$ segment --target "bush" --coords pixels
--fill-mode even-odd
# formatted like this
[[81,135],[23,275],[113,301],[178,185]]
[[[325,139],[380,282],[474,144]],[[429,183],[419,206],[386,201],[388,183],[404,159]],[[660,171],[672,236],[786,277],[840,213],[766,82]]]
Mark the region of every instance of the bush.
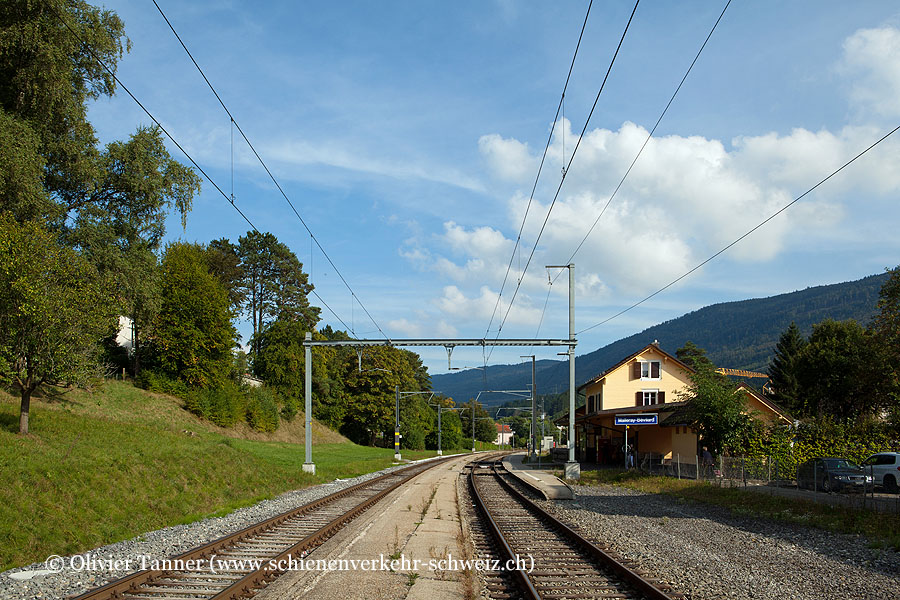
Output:
[[425,434],[423,430],[419,428],[412,428],[404,433],[403,437],[401,439],[402,448],[414,450],[425,450]]
[[245,393],[246,401],[245,409],[246,419],[249,425],[255,430],[265,432],[271,432],[277,430],[279,419],[279,412],[277,402],[273,393],[264,387],[252,388]]
[[182,381],[174,379],[156,371],[145,369],[140,372],[136,380],[137,385],[147,391],[175,396],[186,400],[188,396],[192,393],[191,389]]

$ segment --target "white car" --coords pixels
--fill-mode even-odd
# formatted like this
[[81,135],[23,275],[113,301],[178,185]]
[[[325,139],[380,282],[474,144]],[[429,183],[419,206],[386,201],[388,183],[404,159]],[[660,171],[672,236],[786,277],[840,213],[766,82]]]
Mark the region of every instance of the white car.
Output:
[[886,492],[898,492],[900,480],[900,453],[894,452],[883,452],[872,455],[862,462],[862,466],[867,473],[871,473],[874,477],[874,481],[875,485],[883,487]]

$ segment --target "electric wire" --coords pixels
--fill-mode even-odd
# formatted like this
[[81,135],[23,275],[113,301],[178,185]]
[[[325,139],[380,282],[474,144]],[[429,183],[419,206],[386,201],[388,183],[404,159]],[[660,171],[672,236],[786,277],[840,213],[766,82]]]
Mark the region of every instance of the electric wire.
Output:
[[[618,193],[671,106],[721,21],[732,0],[728,0],[685,73],[642,145],[593,223],[570,256],[563,264],[570,264],[581,249]],[[563,274],[561,269],[552,280],[551,285]],[[539,322],[542,323],[544,316],[543,311]],[[544,312],[548,304],[545,301]],[[538,334],[541,325],[538,325]]]
[[[115,73],[98,55],[58,11],[51,5],[51,10],[61,22],[100,66],[112,76],[118,86],[125,91],[128,95],[183,154],[204,177],[240,215],[254,231],[260,233],[258,229],[246,215],[183,147],[161,123],[130,90],[118,77]],[[346,325],[336,312],[313,290],[312,291],[318,300],[346,327]]]
[[617,313],[591,326],[577,332],[576,336],[607,323],[639,306],[692,274],[762,227],[777,216],[808,195],[840,172],[900,129],[900,124],[890,131],[821,180],[802,194],[724,247],[683,274],[656,291]]
[[[586,120],[580,135],[573,149],[572,154],[565,168],[565,173],[568,173],[592,117],[624,41],[638,7],[640,0],[637,0],[632,11],[618,44]],[[508,318],[517,295],[534,255],[565,181],[565,174],[563,174],[547,212],[543,223],[536,238],[526,263],[503,318],[498,328],[498,338],[503,326]]]
[[338,276],[360,305],[365,313],[385,339],[389,339],[361,301],[312,231],[300,214],[275,177],[229,110],[200,66],[195,59],[178,33],[157,2],[153,0],[155,6],[186,53],[228,116],[282,196]]
[[485,333],[485,338],[489,334],[491,326],[499,308],[502,296],[518,249],[520,244],[524,228],[542,171],[548,150],[551,143],[561,110],[563,109],[566,90],[570,80],[592,6],[592,0],[590,0],[564,85],[562,93],[556,111],[548,138],[544,148],[537,172],[518,234],[494,308]]
[[[687,70],[675,90],[665,107],[628,168],[624,174],[608,200],[591,226],[569,258],[564,264],[571,263],[575,256],[582,247],[619,191],[665,116],[685,82],[722,19],[732,0],[728,0]],[[560,276],[563,271],[560,271],[554,280]]]

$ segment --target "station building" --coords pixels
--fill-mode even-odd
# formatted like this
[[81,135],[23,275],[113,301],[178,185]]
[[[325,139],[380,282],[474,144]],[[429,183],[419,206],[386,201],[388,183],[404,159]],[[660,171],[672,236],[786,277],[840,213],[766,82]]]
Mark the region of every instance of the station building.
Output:
[[[656,425],[631,425],[627,431],[628,445],[639,455],[648,455],[660,461],[697,456],[698,452],[698,434],[687,425],[684,395],[688,390],[693,369],[659,347],[655,341],[579,386],[578,391],[585,395],[586,401],[584,406],[576,410],[575,426],[576,442],[576,458],[580,463],[619,465],[624,463],[625,426],[615,425],[616,415],[636,415],[654,413],[658,415]],[[744,394],[748,413],[768,424],[776,422],[792,424],[790,416],[751,387],[741,383],[737,392]],[[562,424],[568,424],[568,415],[557,421]]]

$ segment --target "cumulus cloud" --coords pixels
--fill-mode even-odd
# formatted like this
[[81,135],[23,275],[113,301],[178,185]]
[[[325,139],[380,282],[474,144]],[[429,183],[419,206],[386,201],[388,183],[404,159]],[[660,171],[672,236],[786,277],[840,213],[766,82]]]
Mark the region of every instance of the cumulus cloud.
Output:
[[[559,178],[545,177],[533,201],[529,201],[530,183],[541,155],[522,141],[493,134],[481,136],[477,145],[486,166],[494,179],[511,182],[519,189],[507,197],[508,221],[502,226],[462,225],[448,221],[429,255],[421,260],[454,282],[435,303],[439,311],[453,320],[490,320],[525,211],[529,206],[522,244],[532,244],[543,227],[542,235],[508,321],[532,325],[539,320],[548,282],[543,265],[565,263],[590,231],[574,258],[578,298],[587,303],[620,294],[631,297],[659,289],[781,209],[885,133],[877,125],[854,123],[837,130],[810,131],[802,128],[723,140],[694,135],[671,135],[652,138],[620,190],[607,208],[611,195],[649,134],[646,127],[627,121],[617,129],[595,128],[586,132],[545,227],[544,224]],[[846,235],[848,219],[854,214],[847,204],[859,198],[892,198],[900,188],[899,142],[890,139],[728,251],[724,259],[740,263],[764,263],[821,235]],[[849,101],[885,117],[900,114],[900,31],[890,27],[858,31],[846,41],[840,69],[853,83]],[[563,164],[570,153],[577,140],[567,119],[559,122],[546,159],[549,164]],[[521,260],[514,259],[502,300],[501,318],[532,247],[520,244]],[[554,285],[553,292],[564,296],[566,285]]]
[[500,179],[519,183],[523,183],[534,177],[537,159],[529,153],[528,145],[515,139],[506,139],[497,134],[489,134],[481,137],[478,142],[479,151],[485,160],[492,174]]
[[887,117],[895,117],[900,115],[900,105],[896,102],[900,94],[900,31],[892,26],[868,29],[861,29],[848,38],[843,45],[844,54],[838,68],[839,72],[850,77],[854,80],[850,95],[851,99],[858,107],[871,110],[880,115]]
[[[499,322],[506,314],[510,304],[505,298],[501,301],[496,314],[494,312],[497,305],[498,293],[485,286],[481,287],[478,295],[467,296],[461,289],[452,285],[444,287],[442,296],[436,300],[436,304],[442,313],[458,322],[467,323],[487,323],[494,314],[495,322]],[[531,306],[527,299],[523,301],[517,301],[510,312],[507,321],[512,324],[530,324],[537,323],[541,315],[541,309]]]

